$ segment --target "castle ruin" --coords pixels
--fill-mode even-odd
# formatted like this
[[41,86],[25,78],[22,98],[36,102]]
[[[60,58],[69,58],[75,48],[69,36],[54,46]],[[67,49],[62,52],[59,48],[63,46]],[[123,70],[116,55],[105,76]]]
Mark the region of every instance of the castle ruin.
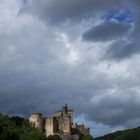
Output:
[[62,139],[63,140],[79,140],[81,136],[88,135],[90,134],[90,129],[85,127],[82,123],[82,125],[74,124],[73,121],[73,110],[69,109],[67,103],[66,105],[62,107],[62,109],[56,112],[55,112],[54,116],[48,117],[43,118],[42,114],[40,113],[36,113],[32,114],[29,118],[30,123],[35,127],[37,128],[45,134],[46,136],[47,137],[51,135],[59,135]]

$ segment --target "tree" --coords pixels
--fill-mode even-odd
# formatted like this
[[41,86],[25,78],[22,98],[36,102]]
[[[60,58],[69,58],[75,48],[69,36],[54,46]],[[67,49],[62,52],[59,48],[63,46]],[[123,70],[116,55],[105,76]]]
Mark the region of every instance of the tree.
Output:
[[37,129],[36,128],[32,128],[29,123],[28,120],[23,119],[25,118],[16,117],[12,117],[10,118],[7,116],[0,115],[0,140],[47,140],[47,139],[43,133]]
[[93,140],[93,137],[90,135],[86,135],[82,137],[81,140]]
[[17,131],[15,124],[7,117],[9,116],[4,116],[0,115],[0,140],[19,140],[19,134],[18,129]]
[[10,118],[11,121],[15,123],[16,126],[22,126],[24,121],[24,118],[22,118],[18,116],[14,116]]

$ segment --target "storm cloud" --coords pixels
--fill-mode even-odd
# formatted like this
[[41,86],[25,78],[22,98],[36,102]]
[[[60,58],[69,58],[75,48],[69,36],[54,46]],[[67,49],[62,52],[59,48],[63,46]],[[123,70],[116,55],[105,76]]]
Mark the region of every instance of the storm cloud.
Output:
[[101,25],[99,24],[98,26],[94,27],[93,27],[87,31],[83,34],[83,40],[92,41],[109,41],[120,38],[128,33],[130,28],[130,25],[126,24],[124,24],[113,22],[104,22],[106,23],[102,23]]
[[[103,4],[102,0],[86,0],[88,1],[82,0],[73,0],[69,1],[61,0],[57,1],[57,0],[48,1],[42,0],[41,1],[29,0],[29,1],[27,0],[25,4],[27,5],[23,10],[22,12],[29,12],[29,13],[34,15],[42,19],[43,19],[55,22],[61,22],[69,19],[73,19],[74,17],[75,21],[77,17],[78,19],[82,18],[84,16],[88,16],[93,13],[93,12],[102,10],[106,9],[111,6],[116,7],[114,8],[121,7],[123,4],[124,3],[120,0],[117,1],[117,2],[114,0],[107,0],[107,2]],[[114,4],[115,2],[115,6]]]
[[[73,0],[69,1],[59,0],[42,0],[38,1],[34,0],[19,1],[13,0],[2,0],[0,7],[0,57],[0,112],[11,115],[17,114],[28,117],[32,112],[41,112],[45,115],[50,115],[67,102],[70,107],[74,109],[75,119],[79,121],[82,120],[94,130],[92,134],[96,136],[101,135],[120,128],[130,128],[139,125],[140,117],[139,108],[140,88],[139,84],[140,80],[139,43],[139,14],[138,1],[122,1],[108,0],[104,3],[100,0]],[[117,17],[102,18],[113,9],[117,15],[126,8],[133,11],[133,20],[130,22],[124,17],[122,22],[122,16],[120,21]],[[125,12],[124,16],[127,16]]]

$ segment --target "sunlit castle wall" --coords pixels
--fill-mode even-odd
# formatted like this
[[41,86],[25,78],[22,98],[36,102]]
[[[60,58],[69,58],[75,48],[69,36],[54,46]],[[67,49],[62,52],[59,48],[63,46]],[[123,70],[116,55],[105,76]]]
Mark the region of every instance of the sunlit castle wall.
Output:
[[39,129],[39,130],[43,131],[44,124],[42,114],[40,113],[35,113],[33,114],[29,117],[29,121],[34,127]]
[[58,129],[58,125],[56,117],[47,117],[45,120],[45,134],[48,138],[48,136],[57,134]]

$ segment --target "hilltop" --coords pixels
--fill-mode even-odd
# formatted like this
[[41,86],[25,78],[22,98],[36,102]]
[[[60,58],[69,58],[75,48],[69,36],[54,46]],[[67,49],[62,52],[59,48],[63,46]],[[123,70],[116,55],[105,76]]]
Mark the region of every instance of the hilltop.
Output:
[[140,127],[135,128],[121,131],[118,131],[113,133],[107,134],[107,135],[96,138],[94,139],[97,140],[140,140]]

